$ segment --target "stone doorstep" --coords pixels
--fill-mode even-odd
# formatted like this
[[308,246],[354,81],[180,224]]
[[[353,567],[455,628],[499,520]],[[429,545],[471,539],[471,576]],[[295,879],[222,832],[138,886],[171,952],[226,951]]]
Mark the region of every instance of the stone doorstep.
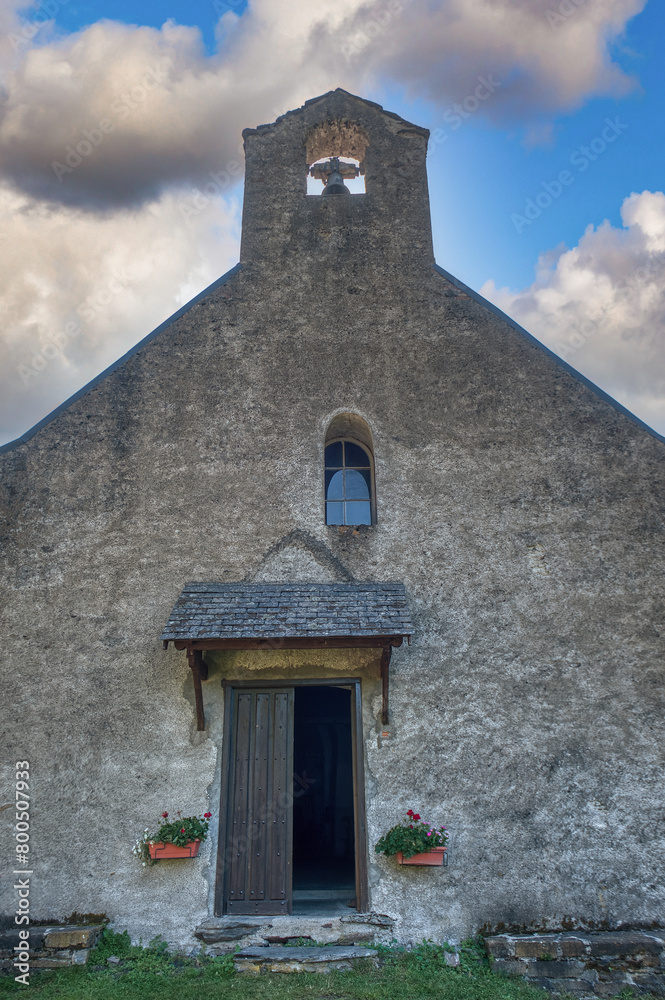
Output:
[[208,919],[194,930],[194,935],[206,945],[213,946],[211,953],[232,951],[233,943],[244,940],[247,946],[265,944],[274,945],[283,944],[300,937],[312,939],[342,946],[373,943],[377,937],[384,935],[393,929],[394,919],[383,914],[363,913],[326,917],[314,917],[291,915],[270,917],[244,916],[227,916]]
[[234,941],[258,931],[265,925],[265,921],[253,919],[242,920],[236,919],[222,922],[224,918],[214,921],[210,921],[196,927],[194,935],[205,944],[216,944],[221,942]]
[[238,973],[259,974],[263,972],[284,973],[306,972],[327,973],[333,970],[343,970],[352,969],[357,960],[368,960],[378,967],[377,953],[374,949],[359,947],[292,947],[269,946],[263,947],[247,948],[234,954],[234,967]]
[[339,917],[340,923],[353,923],[366,924],[391,930],[394,926],[395,920],[388,915],[376,913],[372,911],[368,913],[363,913],[357,912],[353,914],[345,914]]
[[[345,933],[334,936],[334,944],[341,946],[350,946],[372,944],[375,940],[375,933],[370,929],[364,928],[351,933]],[[305,935],[283,934],[265,934],[262,939],[270,945],[291,945],[291,942],[296,941],[307,936]],[[320,936],[315,939],[320,941]]]

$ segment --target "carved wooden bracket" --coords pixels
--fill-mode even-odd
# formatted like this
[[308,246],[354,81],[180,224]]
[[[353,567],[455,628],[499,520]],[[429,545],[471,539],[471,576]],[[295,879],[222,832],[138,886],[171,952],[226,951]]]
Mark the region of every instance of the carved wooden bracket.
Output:
[[392,644],[387,644],[383,646],[381,661],[382,697],[382,725],[388,725],[389,719],[389,671],[392,649]]
[[197,731],[205,731],[205,721],[202,692],[201,680],[207,679],[208,675],[208,669],[203,660],[201,651],[188,646],[187,649],[187,657],[192,673],[194,687],[197,721]]

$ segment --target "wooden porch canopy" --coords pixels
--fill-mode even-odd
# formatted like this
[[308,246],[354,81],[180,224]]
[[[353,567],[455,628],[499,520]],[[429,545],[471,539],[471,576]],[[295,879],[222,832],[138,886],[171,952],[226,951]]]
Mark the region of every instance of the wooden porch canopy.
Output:
[[404,585],[400,583],[337,583],[323,584],[289,583],[192,583],[187,583],[177,601],[161,636],[165,650],[172,640],[176,649],[186,650],[194,681],[198,730],[205,728],[201,681],[207,678],[207,668],[202,657],[203,650],[248,649],[344,648],[377,647],[382,649],[381,668],[383,695],[382,722],[388,723],[389,666],[392,647],[401,645],[405,636],[409,639],[414,632],[407,605]]

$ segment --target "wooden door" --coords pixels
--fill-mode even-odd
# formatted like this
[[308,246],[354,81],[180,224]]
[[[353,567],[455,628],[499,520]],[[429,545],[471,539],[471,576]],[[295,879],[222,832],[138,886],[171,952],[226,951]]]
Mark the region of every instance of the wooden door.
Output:
[[228,690],[230,712],[227,716],[228,790],[225,796],[228,806],[223,852],[220,856],[220,881],[223,885],[223,904],[218,911],[234,914],[272,915],[290,913],[292,908],[292,808],[294,688]]

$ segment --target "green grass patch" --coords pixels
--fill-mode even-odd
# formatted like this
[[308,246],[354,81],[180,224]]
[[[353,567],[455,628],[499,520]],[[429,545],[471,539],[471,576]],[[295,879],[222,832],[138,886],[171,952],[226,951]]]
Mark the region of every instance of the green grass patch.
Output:
[[[292,974],[236,975],[233,969],[232,957],[214,958],[204,955],[188,957],[168,953],[165,943],[157,939],[144,948],[131,945],[128,935],[105,930],[91,955],[87,966],[30,974],[30,997],[42,1000],[400,1000],[543,1000],[548,995],[518,980],[492,974],[484,956],[484,950],[474,941],[465,942],[461,949],[461,966],[454,969],[445,964],[447,948],[426,942],[411,950],[380,947],[382,967],[378,970],[360,965],[356,970],[325,975],[304,973]],[[26,989],[9,977],[0,980],[0,994],[13,995]],[[121,959],[119,963],[108,965],[111,956]]]

